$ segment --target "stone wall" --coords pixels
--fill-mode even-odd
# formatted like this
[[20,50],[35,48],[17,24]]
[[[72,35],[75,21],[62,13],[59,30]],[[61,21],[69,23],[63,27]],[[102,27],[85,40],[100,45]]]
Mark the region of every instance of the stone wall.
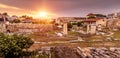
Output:
[[14,24],[9,24],[7,28],[10,32],[23,32],[21,33],[26,32],[28,33],[31,32],[29,33],[34,32],[48,32],[53,30],[53,25],[51,24],[39,24],[25,23],[12,23]]
[[0,32],[6,32],[6,28],[5,24],[0,22]]

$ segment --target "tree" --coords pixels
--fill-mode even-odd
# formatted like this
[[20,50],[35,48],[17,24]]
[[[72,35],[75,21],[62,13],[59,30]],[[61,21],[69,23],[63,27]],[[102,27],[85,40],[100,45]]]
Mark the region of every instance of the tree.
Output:
[[91,13],[90,13],[87,15],[88,20],[89,19],[97,18],[95,16],[95,14]]
[[108,16],[101,14],[95,14],[96,17],[101,18],[106,18]]
[[33,43],[33,41],[28,37],[21,35],[14,34],[12,35],[8,35],[1,33],[0,34],[0,54],[6,58],[18,58],[18,56],[22,53],[23,49],[28,49]]
[[2,14],[8,16],[8,15],[9,14],[5,12],[5,13]]
[[73,25],[77,25],[77,23],[75,22],[73,23],[71,24]]
[[72,24],[71,23],[67,23],[68,27],[68,28],[72,28]]
[[77,26],[80,27],[78,26],[82,26],[81,22],[77,22]]
[[106,18],[108,16],[101,14],[97,14],[89,13],[87,16],[88,19],[99,18]]

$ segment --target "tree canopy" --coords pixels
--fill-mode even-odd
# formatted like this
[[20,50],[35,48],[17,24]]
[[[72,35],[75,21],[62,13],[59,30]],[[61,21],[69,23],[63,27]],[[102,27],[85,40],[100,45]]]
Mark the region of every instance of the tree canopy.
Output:
[[108,16],[101,14],[97,14],[89,13],[87,16],[88,19],[99,18],[106,18]]
[[23,50],[24,49],[26,49],[30,47],[34,42],[28,37],[21,35],[14,34],[12,35],[8,35],[1,33],[0,34],[0,54],[6,58],[11,58],[9,57],[14,58],[14,56],[18,56]]

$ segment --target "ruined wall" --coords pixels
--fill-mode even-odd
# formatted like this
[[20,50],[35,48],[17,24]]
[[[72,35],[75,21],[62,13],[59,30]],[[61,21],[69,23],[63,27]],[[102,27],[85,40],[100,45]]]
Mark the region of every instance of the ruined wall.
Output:
[[107,22],[107,27],[109,27],[111,29],[117,28],[120,29],[120,19],[112,19],[108,21]]
[[106,19],[102,19],[97,21],[96,22],[97,27],[99,25],[106,26],[107,19],[106,21]]
[[51,24],[39,24],[25,23],[12,23],[14,24],[9,24],[7,29],[9,29],[11,33],[12,32],[46,32],[54,30],[53,29],[53,25]]
[[5,24],[0,22],[0,32],[6,32],[6,28]]

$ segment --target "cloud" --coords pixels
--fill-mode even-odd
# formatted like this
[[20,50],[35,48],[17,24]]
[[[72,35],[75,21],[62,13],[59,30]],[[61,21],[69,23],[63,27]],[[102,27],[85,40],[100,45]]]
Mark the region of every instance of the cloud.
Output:
[[11,15],[19,15],[17,16],[26,15],[30,15],[30,17],[33,12],[34,11],[31,11],[17,7],[11,6],[5,4],[1,4],[0,2],[0,13],[2,13],[6,12]]
[[[27,13],[25,12],[29,13],[34,12],[32,11],[36,12],[40,10],[44,10],[52,12],[58,14],[56,15],[64,16],[62,15],[67,16],[78,16],[93,12],[94,13],[101,13],[103,14],[110,13],[118,11],[120,11],[119,8],[120,10],[120,0],[33,0],[35,1],[31,0],[0,0],[0,3],[3,3],[1,4],[0,5],[0,10],[1,12],[1,8],[8,9],[9,7],[9,12],[11,8],[11,11],[16,12],[20,12]],[[15,10],[17,11],[12,11]]]
[[24,10],[19,8],[18,7],[10,6],[4,4],[0,4],[0,8],[9,9],[20,10]]

